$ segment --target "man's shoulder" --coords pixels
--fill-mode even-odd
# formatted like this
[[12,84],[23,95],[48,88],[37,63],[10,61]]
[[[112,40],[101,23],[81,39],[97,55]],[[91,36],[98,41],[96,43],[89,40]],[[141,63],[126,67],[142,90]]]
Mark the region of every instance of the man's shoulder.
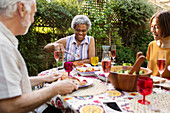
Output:
[[7,44],[9,41],[5,35],[1,32],[0,33],[0,44]]

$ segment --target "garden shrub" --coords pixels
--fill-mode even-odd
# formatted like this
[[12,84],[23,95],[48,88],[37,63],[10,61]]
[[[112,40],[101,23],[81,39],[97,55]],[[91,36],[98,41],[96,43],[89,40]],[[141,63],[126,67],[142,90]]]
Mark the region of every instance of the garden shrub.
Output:
[[[19,50],[23,56],[26,62],[30,76],[36,75],[43,70],[51,68],[56,67],[56,63],[54,58],[53,57],[53,53],[47,53],[43,51],[43,47],[49,42],[53,42],[59,38],[66,36],[71,32],[73,32],[69,30],[71,25],[72,18],[77,14],[78,14],[78,7],[81,7],[76,3],[72,2],[65,4],[62,1],[61,3],[57,2],[48,2],[45,0],[36,0],[37,4],[37,12],[35,16],[35,21],[31,26],[28,33],[25,35],[21,36],[17,36],[17,37],[19,41]],[[43,28],[41,30],[37,30],[37,28],[41,28],[39,27]],[[47,28],[51,28],[48,31]],[[55,33],[57,32],[58,34]]]
[[119,25],[120,30],[119,33],[122,38],[123,41],[125,46],[128,46],[132,44],[131,42],[135,39],[136,33],[147,28],[146,26],[148,22],[148,19],[153,15],[154,11],[154,9],[152,5],[146,0],[114,0],[116,1],[112,1],[111,4],[110,4],[113,10],[114,11],[115,11],[118,17],[121,22]]
[[[122,63],[120,62],[125,61],[133,64],[135,62],[136,58],[136,54],[138,51],[142,51],[145,55],[146,54],[147,46],[149,42],[153,40],[152,36],[148,33],[147,27],[148,20],[152,15],[154,13],[154,9],[152,5],[146,0],[120,0],[108,1],[102,4],[95,5],[95,0],[91,0],[93,1],[87,1],[87,6],[82,8],[81,12],[79,13],[84,14],[85,14],[91,17],[92,23],[92,28],[89,32],[89,34],[93,36],[95,38],[97,47],[101,47],[101,45],[107,44],[112,45],[110,44],[116,43],[117,45],[117,52],[116,59],[117,63]],[[147,67],[146,66],[146,62],[143,66]],[[126,53],[129,52],[128,54]]]
[[[97,54],[101,48],[101,46],[105,44],[109,44],[117,43],[117,50],[116,63],[120,65],[123,61],[125,62],[129,62],[133,64],[135,61],[135,56],[137,51],[142,51],[145,55],[147,48],[147,44],[154,39],[152,37],[150,34],[148,36],[149,31],[146,29],[145,25],[147,25],[148,20],[154,12],[152,5],[148,4],[147,0],[111,0],[111,2],[107,2],[99,3],[97,7],[93,2],[97,0],[87,0],[86,3],[89,6],[83,8],[79,11],[82,5],[74,0],[70,0],[70,2],[63,2],[65,1],[57,2],[48,2],[45,0],[37,0],[37,12],[35,16],[35,21],[32,25],[27,34],[23,36],[18,36],[19,42],[19,49],[25,60],[27,65],[28,69],[30,75],[36,75],[40,72],[46,69],[52,68],[55,64],[55,60],[53,57],[53,53],[44,53],[43,48],[48,42],[53,42],[58,39],[74,32],[70,28],[72,19],[75,15],[80,14],[85,14],[91,19],[92,23],[92,29],[87,33],[95,38],[97,50]],[[99,1],[105,1],[101,0]],[[49,30],[46,29],[49,28]]]

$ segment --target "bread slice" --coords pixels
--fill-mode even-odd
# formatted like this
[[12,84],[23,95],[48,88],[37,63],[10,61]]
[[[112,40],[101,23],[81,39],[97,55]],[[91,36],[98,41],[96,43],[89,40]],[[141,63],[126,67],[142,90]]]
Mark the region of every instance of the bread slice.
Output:
[[162,78],[154,76],[155,77],[151,77],[153,80],[154,85],[155,84],[159,84],[161,80],[161,84],[162,83],[166,82],[166,79],[164,78]]
[[62,75],[61,80],[67,79],[71,81],[75,84],[79,86],[79,87],[87,84],[87,81],[86,80],[80,81],[77,77],[69,76],[63,76]]

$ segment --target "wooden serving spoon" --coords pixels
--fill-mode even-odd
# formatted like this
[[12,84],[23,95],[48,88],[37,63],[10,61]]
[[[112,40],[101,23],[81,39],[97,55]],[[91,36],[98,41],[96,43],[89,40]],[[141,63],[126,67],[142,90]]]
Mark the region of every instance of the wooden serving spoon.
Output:
[[133,74],[133,72],[135,72],[139,67],[140,69],[141,64],[144,62],[145,58],[145,56],[144,55],[140,55],[133,66],[129,72],[129,74]]
[[[140,56],[144,54],[141,52],[137,52],[136,57],[136,62],[139,57]],[[136,74],[139,74],[140,68],[139,66],[137,69],[136,67]]]

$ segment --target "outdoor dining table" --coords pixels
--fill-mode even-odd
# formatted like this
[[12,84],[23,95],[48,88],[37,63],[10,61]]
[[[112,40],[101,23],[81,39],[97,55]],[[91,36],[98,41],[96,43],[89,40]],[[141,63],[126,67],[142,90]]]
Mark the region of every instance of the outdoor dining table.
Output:
[[[106,86],[105,82],[99,79],[94,75],[95,76],[85,76],[85,78],[91,79],[94,83],[86,87],[83,87],[69,94],[63,96],[59,95],[54,96],[51,100],[47,102],[49,104],[60,109],[65,113],[122,113],[120,112],[127,113],[156,113],[150,109],[147,105],[143,105],[137,102],[138,100],[143,98],[142,95],[137,92],[128,92],[115,89],[113,85],[110,83],[106,84],[108,85]],[[169,90],[161,90],[161,94],[159,88],[154,87],[153,90],[152,94],[146,96],[146,100],[149,100],[151,103],[151,105],[157,108],[163,110],[159,112],[162,112],[168,113],[168,111],[170,111],[169,105],[170,107],[170,94]],[[52,68],[54,69],[46,70],[39,74],[41,76],[45,76],[45,74],[47,74],[52,73],[56,71],[56,68]],[[70,75],[77,77],[81,77],[78,73],[73,70]],[[45,83],[37,86],[37,88],[47,87]],[[59,73],[63,73],[67,74],[64,69],[60,70],[59,69]],[[113,103],[108,106],[107,102],[108,103]],[[110,106],[114,105],[112,110]]]

